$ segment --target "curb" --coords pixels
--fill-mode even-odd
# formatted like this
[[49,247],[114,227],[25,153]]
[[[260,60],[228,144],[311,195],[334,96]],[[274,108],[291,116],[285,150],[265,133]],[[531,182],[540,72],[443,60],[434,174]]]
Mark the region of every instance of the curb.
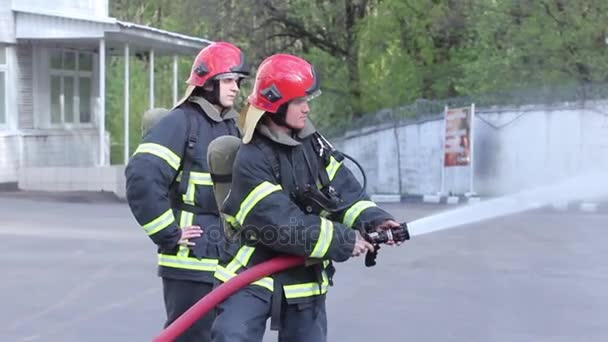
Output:
[[371,200],[377,203],[421,203],[454,205],[466,203],[477,203],[481,201],[481,197],[454,196],[426,195],[409,195],[387,194],[374,194],[370,196]]

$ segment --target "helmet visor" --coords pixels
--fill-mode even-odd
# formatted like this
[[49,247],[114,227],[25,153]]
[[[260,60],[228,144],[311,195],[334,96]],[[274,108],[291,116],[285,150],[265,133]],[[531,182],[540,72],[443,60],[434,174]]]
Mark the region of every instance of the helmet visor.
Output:
[[247,77],[246,75],[241,73],[230,72],[228,73],[222,73],[217,75],[212,78],[216,80],[227,79],[233,79],[237,80],[242,78],[246,78]]
[[302,97],[296,98],[289,102],[298,103],[308,102],[321,95],[321,90],[319,89],[308,95]]

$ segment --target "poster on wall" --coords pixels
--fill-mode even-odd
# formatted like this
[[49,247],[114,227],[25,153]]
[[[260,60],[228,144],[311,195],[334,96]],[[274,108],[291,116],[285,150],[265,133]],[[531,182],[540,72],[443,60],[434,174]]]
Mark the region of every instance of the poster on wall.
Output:
[[472,107],[465,107],[461,108],[446,108],[445,115],[444,167],[464,166],[471,165],[471,129]]

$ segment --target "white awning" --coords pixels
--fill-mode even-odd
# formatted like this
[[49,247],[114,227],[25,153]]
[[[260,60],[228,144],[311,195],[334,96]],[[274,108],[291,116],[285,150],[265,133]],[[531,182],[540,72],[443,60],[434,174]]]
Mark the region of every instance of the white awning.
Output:
[[119,28],[118,32],[108,32],[106,37],[108,41],[113,42],[128,43],[134,48],[144,48],[147,50],[154,50],[157,55],[168,55],[179,54],[196,55],[203,47],[212,43],[212,41],[146,26],[122,21],[116,21]]
[[117,31],[118,27],[115,19],[111,18],[104,20],[96,18],[91,18],[59,16],[42,13],[36,13],[23,10],[16,10],[15,15],[16,29],[15,31],[16,39],[35,40],[39,39],[50,40],[61,40],[76,39],[80,40],[93,39],[97,40],[104,37],[105,33],[109,31]]
[[41,41],[55,45],[63,43],[68,43],[85,47],[97,47],[99,39],[104,38],[109,54],[122,54],[122,47],[128,43],[131,47],[132,53],[146,52],[152,50],[158,55],[194,55],[212,41],[204,39],[142,25],[117,20],[111,17],[103,18],[60,16],[54,13],[21,9],[16,9],[15,13],[16,21],[16,40],[32,40]]

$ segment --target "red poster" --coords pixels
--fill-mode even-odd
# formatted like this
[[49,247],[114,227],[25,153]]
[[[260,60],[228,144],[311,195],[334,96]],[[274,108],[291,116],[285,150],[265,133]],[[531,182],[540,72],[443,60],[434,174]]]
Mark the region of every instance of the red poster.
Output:
[[470,164],[471,160],[470,148],[471,120],[471,107],[465,108],[454,108],[446,110],[445,119],[446,126],[445,139],[445,153],[444,166],[446,167],[457,166],[465,166]]

